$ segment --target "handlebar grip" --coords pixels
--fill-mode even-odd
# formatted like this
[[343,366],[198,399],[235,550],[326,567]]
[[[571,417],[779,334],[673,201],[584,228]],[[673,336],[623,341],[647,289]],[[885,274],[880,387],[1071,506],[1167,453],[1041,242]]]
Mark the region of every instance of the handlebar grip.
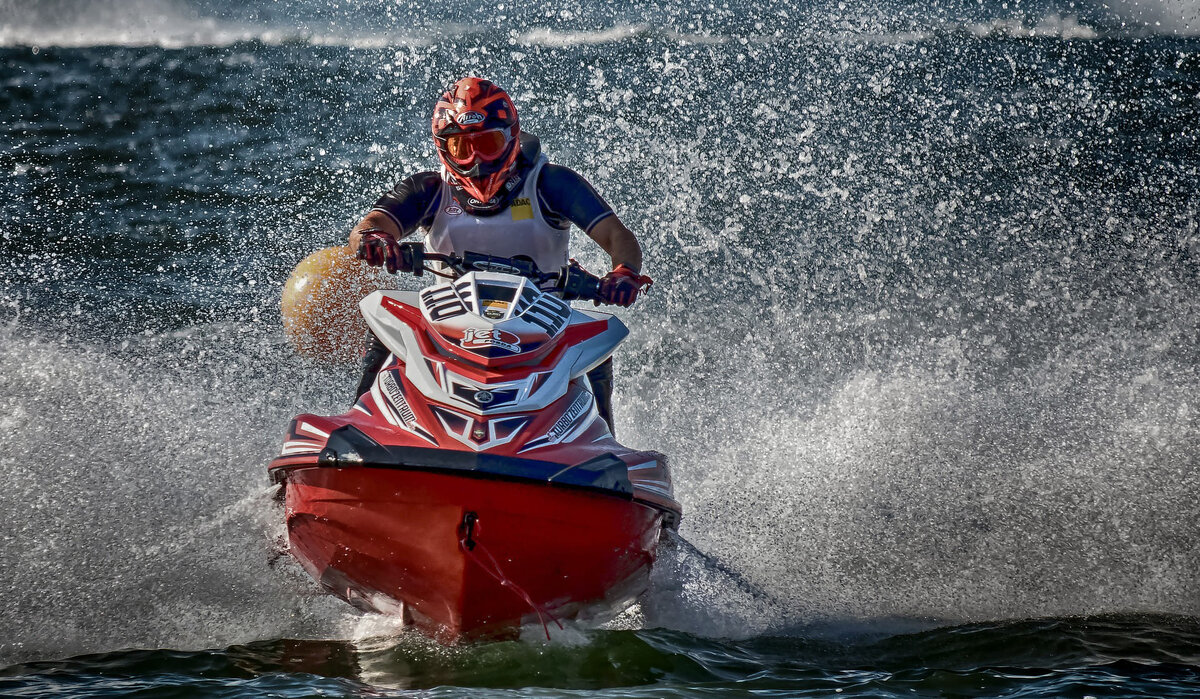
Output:
[[563,300],[600,300],[600,279],[596,277],[577,265],[574,264],[562,267],[557,285],[562,294]]
[[402,268],[411,270],[414,276],[423,276],[425,269],[424,267],[425,261],[424,244],[420,242],[406,242],[400,244],[399,249]]

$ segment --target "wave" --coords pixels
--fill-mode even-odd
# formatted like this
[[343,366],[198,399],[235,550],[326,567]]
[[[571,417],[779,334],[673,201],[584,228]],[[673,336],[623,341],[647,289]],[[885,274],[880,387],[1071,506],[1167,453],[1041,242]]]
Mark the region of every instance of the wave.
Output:
[[1121,22],[1153,33],[1192,36],[1200,35],[1200,3],[1195,0],[1158,0],[1154,2],[1145,2],[1141,0],[1108,0],[1103,6],[1115,14]]
[[519,36],[518,43],[530,45],[541,45],[561,47],[583,45],[614,43],[630,38],[650,33],[651,29],[648,25],[642,24],[635,25],[618,25],[604,29],[592,31],[555,31],[545,27],[534,28]]
[[734,42],[765,44],[792,42],[854,44],[912,44],[950,36],[980,39],[1003,39],[1086,40],[1145,36],[1149,34],[1193,36],[1200,32],[1200,25],[1183,12],[1133,15],[1142,20],[1109,24],[1085,21],[1077,15],[1050,13],[1036,19],[1009,17],[969,21],[955,21],[899,30],[859,27],[840,30],[817,29],[782,32],[755,31],[747,32],[687,32],[638,22],[583,29],[537,26],[492,30],[458,22],[403,31],[368,29],[348,31],[336,26],[275,25],[224,21],[208,17],[182,16],[166,11],[125,16],[107,12],[95,17],[85,14],[62,23],[21,20],[0,21],[0,48],[22,48],[155,47],[169,49],[200,47],[223,47],[244,43],[275,45],[291,44],[374,49],[404,46],[425,46],[449,40],[462,40],[494,33],[496,39],[526,46],[568,47],[614,44],[648,36],[682,44],[720,44]]
[[328,31],[314,31],[296,28],[251,27],[224,25],[211,19],[183,26],[166,22],[161,26],[77,27],[73,26],[49,28],[0,25],[0,48],[32,48],[153,47],[168,49],[178,49],[198,47],[224,47],[246,43],[270,45],[298,44],[316,46],[337,46],[366,49],[402,46],[424,46],[433,43],[437,37],[394,33],[346,34]]
[[837,36],[840,43],[911,44],[948,35],[961,35],[984,39],[1000,38],[1090,40],[1112,35],[1103,33],[1096,28],[1080,21],[1078,17],[1050,14],[1033,23],[1018,18],[998,19],[965,23],[948,23],[936,30],[898,32],[877,34],[867,32]]

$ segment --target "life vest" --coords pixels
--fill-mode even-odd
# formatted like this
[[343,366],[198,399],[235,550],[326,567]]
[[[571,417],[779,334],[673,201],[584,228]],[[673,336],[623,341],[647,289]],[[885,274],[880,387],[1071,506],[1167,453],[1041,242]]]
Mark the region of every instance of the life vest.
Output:
[[544,219],[537,197],[537,181],[542,169],[549,162],[545,156],[539,154],[520,191],[505,209],[487,216],[476,216],[465,210],[455,199],[444,173],[439,200],[439,208],[425,238],[425,248],[436,253],[461,255],[467,251],[505,257],[524,255],[531,257],[542,272],[555,272],[568,262],[569,231],[554,227]]

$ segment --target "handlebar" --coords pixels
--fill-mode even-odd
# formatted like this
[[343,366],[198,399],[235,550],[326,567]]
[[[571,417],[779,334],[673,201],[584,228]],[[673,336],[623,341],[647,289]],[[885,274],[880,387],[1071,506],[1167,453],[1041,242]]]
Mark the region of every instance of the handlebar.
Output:
[[[550,282],[554,283],[553,290],[559,292],[564,300],[585,300],[600,301],[600,280],[573,261],[556,272],[541,272],[533,259],[527,256],[508,258],[467,251],[461,256],[450,254],[426,252],[423,243],[417,242],[400,243],[400,255],[404,267],[412,269],[415,276],[422,276],[426,271],[443,276],[455,278],[473,271],[497,272],[526,277],[541,286]],[[452,270],[453,274],[449,275],[426,266],[427,261],[440,263]]]

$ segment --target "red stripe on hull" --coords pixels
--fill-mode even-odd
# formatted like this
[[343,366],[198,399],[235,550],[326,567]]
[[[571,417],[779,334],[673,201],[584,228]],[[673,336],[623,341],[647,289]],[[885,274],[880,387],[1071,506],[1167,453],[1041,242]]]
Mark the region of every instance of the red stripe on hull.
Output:
[[[400,469],[302,467],[286,473],[287,524],[293,553],[316,580],[357,606],[392,612],[402,602],[422,631],[441,640],[512,635],[522,623],[537,622],[536,611],[516,592],[502,585],[486,569],[486,551],[499,564],[500,572],[541,607],[559,618],[570,618],[582,611],[615,610],[627,605],[645,588],[662,524],[662,513],[649,506],[615,496],[530,482],[524,483]],[[459,544],[467,512],[478,514],[473,537],[479,544],[475,553],[465,552]]]

